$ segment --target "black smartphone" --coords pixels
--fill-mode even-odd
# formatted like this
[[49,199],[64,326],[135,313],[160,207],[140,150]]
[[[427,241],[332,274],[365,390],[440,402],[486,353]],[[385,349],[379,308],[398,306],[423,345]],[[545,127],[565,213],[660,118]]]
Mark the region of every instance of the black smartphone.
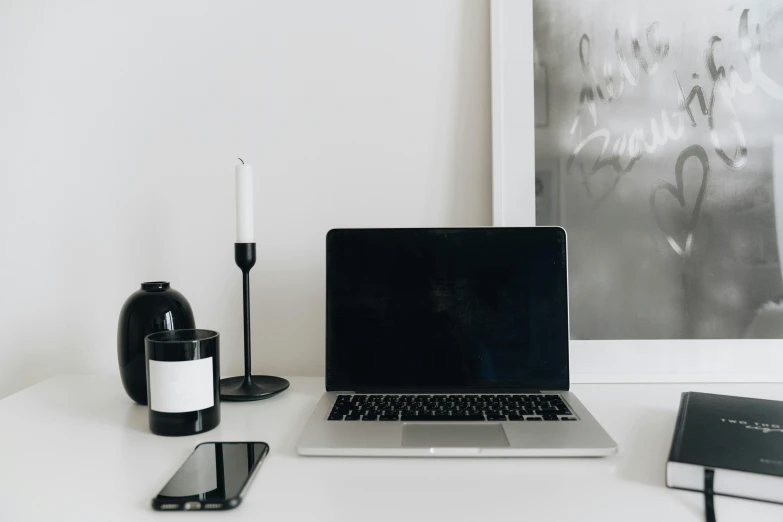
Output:
[[238,506],[252,478],[270,449],[265,442],[208,442],[197,445],[193,452],[156,497],[152,501],[153,509],[164,511],[187,510],[226,510]]

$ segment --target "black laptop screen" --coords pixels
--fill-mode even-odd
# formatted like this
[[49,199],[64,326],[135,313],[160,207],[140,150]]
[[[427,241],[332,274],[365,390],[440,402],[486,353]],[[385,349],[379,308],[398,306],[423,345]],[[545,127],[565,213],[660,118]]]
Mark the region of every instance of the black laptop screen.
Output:
[[445,391],[536,389],[568,389],[568,317],[565,231],[558,228],[473,228],[469,229],[393,229],[333,230],[327,236],[327,390],[392,391],[420,390]]

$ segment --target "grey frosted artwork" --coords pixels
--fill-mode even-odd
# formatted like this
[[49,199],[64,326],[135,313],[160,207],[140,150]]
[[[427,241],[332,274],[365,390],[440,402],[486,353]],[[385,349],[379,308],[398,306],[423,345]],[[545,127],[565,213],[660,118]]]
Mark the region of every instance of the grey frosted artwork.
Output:
[[783,290],[778,248],[781,226],[776,227],[776,199],[783,206],[783,1],[684,0],[676,2],[534,0],[535,82],[536,220],[539,225],[561,224],[569,233],[572,336],[577,339],[783,338]]

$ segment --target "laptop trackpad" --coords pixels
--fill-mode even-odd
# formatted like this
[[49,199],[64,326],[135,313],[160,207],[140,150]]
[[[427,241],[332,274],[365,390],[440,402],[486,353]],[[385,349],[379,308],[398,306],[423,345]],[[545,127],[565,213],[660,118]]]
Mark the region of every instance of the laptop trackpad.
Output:
[[464,447],[478,448],[495,447],[505,447],[509,446],[503,427],[499,424],[448,424],[407,424],[403,425],[402,447],[443,447],[447,448]]

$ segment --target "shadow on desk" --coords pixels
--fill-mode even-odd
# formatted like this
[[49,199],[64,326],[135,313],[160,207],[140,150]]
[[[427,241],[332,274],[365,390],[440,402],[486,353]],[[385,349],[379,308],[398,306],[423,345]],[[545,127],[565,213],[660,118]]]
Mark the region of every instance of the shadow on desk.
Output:
[[665,487],[665,471],[677,413],[670,410],[662,410],[646,409],[641,419],[629,434],[628,438],[621,447],[621,451],[625,454],[624,464],[619,468],[619,475],[624,479],[659,487]]
[[143,406],[136,404],[132,404],[127,407],[125,422],[125,426],[130,429],[146,433],[150,433],[149,424],[149,412],[147,406]]
[[286,434],[284,446],[278,449],[283,453],[289,456],[297,458],[301,458],[296,451],[296,444],[301,434],[312,415],[320,399],[320,394],[314,399],[304,393],[301,401],[296,401],[303,404],[297,404],[299,408],[299,413],[295,415],[296,421],[292,423],[292,427]]

